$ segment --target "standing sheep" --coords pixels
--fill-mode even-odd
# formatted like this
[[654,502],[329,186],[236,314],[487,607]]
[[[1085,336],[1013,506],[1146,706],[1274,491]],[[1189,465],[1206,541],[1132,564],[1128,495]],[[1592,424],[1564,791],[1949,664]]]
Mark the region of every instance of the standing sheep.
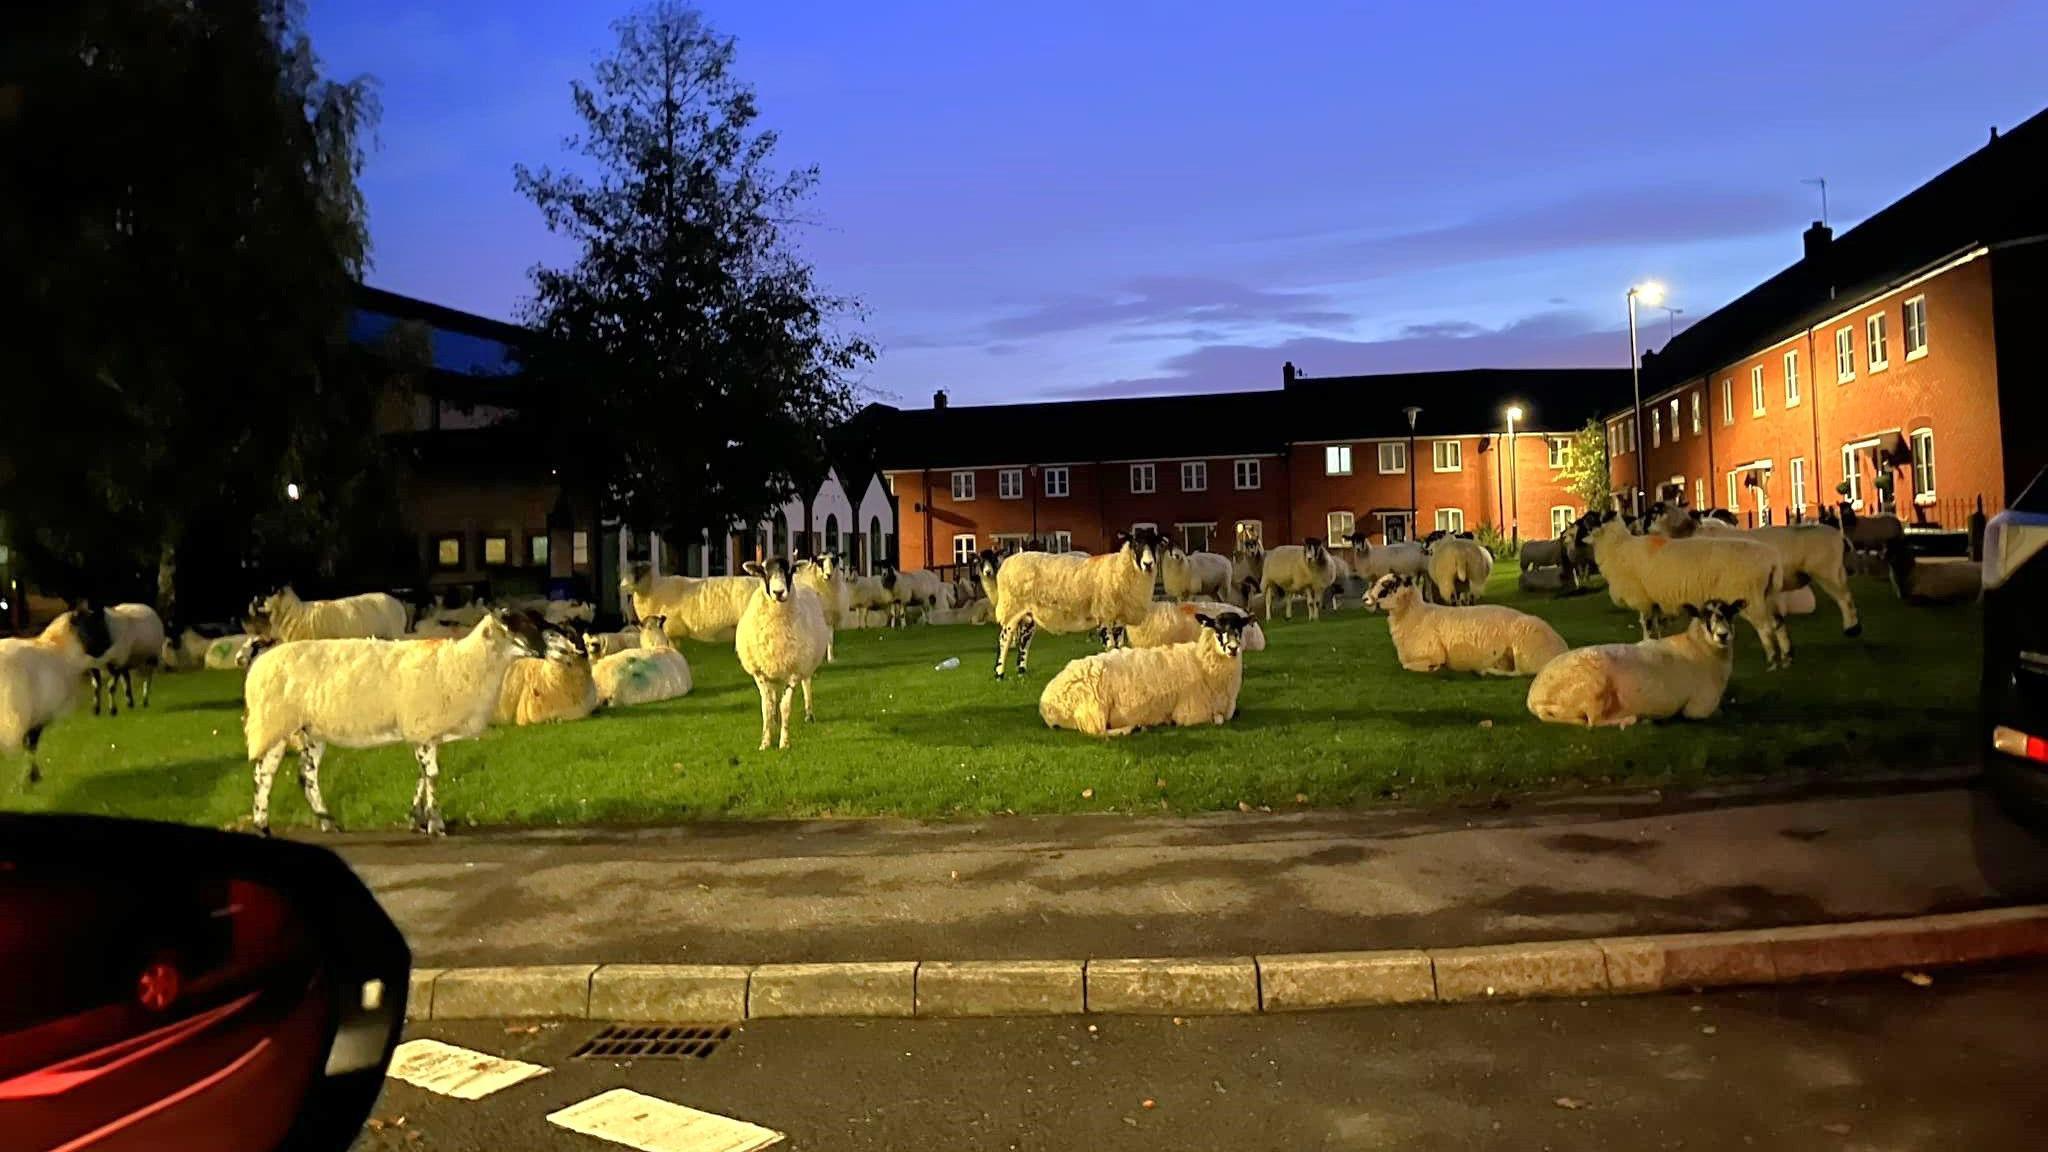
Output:
[[1011,644],[1018,645],[1017,673],[1027,675],[1029,647],[1039,627],[1058,633],[1082,632],[1097,628],[1109,628],[1113,643],[1121,643],[1124,626],[1141,618],[1150,603],[1160,542],[1155,532],[1142,531],[1130,537],[1120,533],[1108,555],[1081,557],[1073,554],[1021,553],[1003,560],[994,594],[994,621],[1000,627],[995,677],[1002,680]]
[[1203,633],[1196,641],[1155,648],[1127,648],[1084,657],[1072,661],[1049,681],[1040,699],[1040,714],[1049,727],[1072,729],[1095,736],[1122,736],[1144,727],[1222,724],[1235,715],[1242,679],[1241,640],[1247,617],[1232,610],[1219,618],[1199,613],[1195,618]]
[[[798,584],[810,589],[819,597],[828,627],[834,632],[847,626],[848,611],[851,600],[849,583],[838,556],[830,551],[795,571]],[[835,659],[832,641],[828,639],[826,659],[830,663]]]
[[1645,640],[1652,637],[1659,616],[1674,615],[1711,600],[1744,605],[1743,614],[1757,632],[1766,654],[1767,668],[1790,664],[1791,641],[1775,603],[1782,584],[1778,555],[1770,546],[1738,535],[1706,534],[1685,539],[1633,536],[1613,513],[1603,513],[1596,529],[1580,528],[1607,580],[1610,597],[1617,604],[1637,612]]
[[[788,749],[791,743],[789,724],[792,698],[798,685],[803,689],[805,722],[813,721],[812,680],[831,638],[817,594],[795,582],[790,565],[779,557],[762,562],[747,562],[745,569],[759,580],[755,595],[741,619],[734,643],[741,667],[755,680],[761,696],[762,716],[761,750],[769,749],[779,716],[780,748]],[[797,573],[810,564],[806,559],[795,563]]]
[[250,608],[249,633],[282,643],[305,640],[363,638],[398,639],[406,633],[411,614],[403,602],[385,593],[367,593],[334,600],[302,601],[288,585],[268,597],[252,602]]
[[1220,597],[1227,595],[1231,581],[1232,559],[1206,551],[1189,552],[1176,543],[1166,541],[1159,560],[1161,581],[1166,597],[1170,600],[1186,602],[1207,596]]
[[544,658],[523,657],[513,661],[506,671],[493,717],[493,724],[524,726],[581,719],[591,714],[598,705],[597,691],[586,647],[565,625],[547,621],[543,611],[530,610],[530,623],[546,635],[547,652]]
[[1310,621],[1320,620],[1322,595],[1337,579],[1339,569],[1320,538],[1309,537],[1300,545],[1287,545],[1274,548],[1265,554],[1261,577],[1264,599],[1263,619],[1272,619],[1273,597],[1276,591],[1281,594],[1288,619],[1292,620],[1293,596],[1300,595],[1307,600]]
[[1567,649],[1564,641],[1545,620],[1501,605],[1449,606],[1427,603],[1411,577],[1381,576],[1364,596],[1365,604],[1388,612],[1390,636],[1403,669],[1433,673],[1441,669],[1504,676],[1531,676]]
[[683,655],[675,650],[660,615],[641,619],[639,633],[632,647],[618,650],[596,661],[592,668],[598,705],[602,707],[625,706],[657,702],[687,695],[693,688],[692,671]]
[[1464,537],[1453,536],[1434,540],[1427,545],[1427,574],[1438,604],[1468,605],[1475,602],[1491,575],[1492,561],[1491,553],[1475,541]]
[[101,714],[103,686],[106,704],[111,714],[118,715],[119,704],[115,694],[117,680],[132,710],[136,705],[133,683],[133,672],[141,669],[144,678],[142,704],[147,708],[155,674],[162,662],[166,628],[153,607],[138,603],[122,603],[106,609],[105,616],[113,642],[106,653],[95,662],[91,670],[94,715]]
[[907,627],[910,609],[917,608],[921,620],[928,622],[930,612],[942,608],[950,608],[950,586],[933,572],[926,570],[899,571],[892,567],[886,567],[882,577],[882,584],[889,594],[891,627]]
[[1420,542],[1407,541],[1370,550],[1355,573],[1369,583],[1384,575],[1406,576],[1416,581],[1426,576],[1428,568],[1428,553]]
[[56,617],[36,638],[0,638],[0,755],[26,751],[29,762],[26,784],[33,785],[42,778],[36,756],[44,728],[76,707],[82,677],[114,644],[106,613],[82,604]]
[[665,619],[669,637],[676,640],[720,641],[730,639],[756,588],[756,582],[744,576],[716,577],[654,576],[650,564],[636,563],[620,581],[621,601],[630,601],[635,621],[659,614]]
[[[1848,581],[1848,545],[1844,532],[1826,524],[1761,526],[1747,531],[1731,527],[1716,518],[1692,514],[1683,504],[1653,505],[1650,515],[1650,532],[1673,538],[1685,538],[1696,534],[1712,537],[1741,537],[1766,543],[1778,553],[1784,595],[1814,583],[1836,603],[1841,614],[1843,635],[1853,638],[1861,634],[1860,620]],[[1775,605],[1780,615],[1786,615],[1787,601],[1780,599]]]
[[1733,620],[1746,612],[1744,603],[1710,600],[1703,606],[1686,605],[1690,626],[1678,635],[1630,644],[1599,645],[1571,650],[1549,663],[1531,683],[1527,701],[1530,712],[1544,722],[1625,727],[1644,719],[1662,719],[1681,714],[1690,719],[1705,719],[1717,712],[1733,668]]
[[256,768],[252,819],[258,832],[269,835],[269,806],[272,783],[288,745],[298,752],[302,790],[323,831],[335,830],[321,795],[317,773],[327,744],[361,749],[403,742],[412,746],[420,771],[411,814],[414,829],[433,835],[446,834],[436,795],[439,745],[480,735],[492,719],[507,669],[520,655],[540,656],[566,639],[559,633],[543,634],[531,617],[487,615],[466,637],[454,640],[317,639],[282,644],[252,662],[244,687],[246,749]]
[[875,626],[870,614],[879,611],[886,614],[893,606],[893,598],[891,590],[883,585],[883,574],[856,577],[848,586],[847,612],[846,617],[850,627],[863,628]]
[[1902,536],[1885,545],[1885,558],[1892,586],[1903,602],[1916,605],[1952,604],[1977,600],[1982,594],[1982,563],[1965,560],[1950,560],[1927,563],[1920,562],[1907,541]]
[[1242,540],[1232,555],[1230,585],[1225,594],[1225,598],[1235,599],[1241,608],[1248,611],[1252,608],[1254,599],[1260,594],[1265,552],[1256,536],[1249,536]]

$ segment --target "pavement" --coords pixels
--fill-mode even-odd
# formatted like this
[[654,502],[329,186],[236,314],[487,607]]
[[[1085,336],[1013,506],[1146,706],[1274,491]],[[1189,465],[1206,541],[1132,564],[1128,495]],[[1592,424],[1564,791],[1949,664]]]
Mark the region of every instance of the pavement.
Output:
[[905,1152],[1077,1149],[1546,1149],[1562,1152],[1628,1149],[1920,1150],[2033,1147],[2048,1117],[2037,1009],[2048,1000],[2048,968],[1943,971],[1925,988],[1898,978],[1642,997],[1398,1007],[1286,1016],[747,1022],[707,1058],[627,1063],[568,1059],[596,1024],[416,1023],[408,1033],[545,1065],[549,1073],[477,1101],[455,1100],[389,1081],[358,1152],[584,1152],[621,1147],[555,1128],[545,1115],[620,1087],[786,1132],[783,1148]]
[[1212,956],[1451,947],[1540,940],[1745,929],[1963,911],[2048,895],[2048,854],[1954,774],[1784,786],[1584,794],[1427,810],[1227,814],[1186,818],[1079,816],[924,823],[894,820],[692,824],[676,828],[462,833],[434,842],[397,834],[329,836],[405,931],[419,967],[605,963],[716,964]]

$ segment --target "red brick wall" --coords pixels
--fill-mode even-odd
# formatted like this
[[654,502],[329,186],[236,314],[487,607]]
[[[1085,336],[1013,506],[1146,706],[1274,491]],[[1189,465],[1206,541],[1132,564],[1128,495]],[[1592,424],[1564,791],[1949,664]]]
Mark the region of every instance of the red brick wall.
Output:
[[[1582,507],[1564,489],[1558,473],[1549,467],[1546,437],[1562,433],[1517,432],[1514,466],[1499,471],[1507,457],[1495,446],[1505,438],[1490,436],[1451,437],[1461,443],[1462,469],[1457,472],[1435,472],[1433,442],[1444,437],[1416,437],[1415,497],[1420,535],[1434,530],[1438,509],[1461,509],[1467,531],[1491,524],[1504,532],[1517,523],[1524,538],[1548,538],[1550,509],[1554,506]],[[1378,470],[1378,441],[1351,442],[1353,466],[1351,476],[1326,475],[1326,444],[1294,445],[1289,456],[1293,474],[1292,539],[1326,535],[1328,513],[1348,511],[1374,544],[1384,544],[1383,521],[1373,509],[1406,509],[1411,495],[1407,473],[1381,474]]]

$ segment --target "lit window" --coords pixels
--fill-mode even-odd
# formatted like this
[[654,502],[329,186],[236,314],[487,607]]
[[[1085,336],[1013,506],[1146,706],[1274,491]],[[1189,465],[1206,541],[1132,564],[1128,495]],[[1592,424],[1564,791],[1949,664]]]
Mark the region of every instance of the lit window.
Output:
[[1551,437],[1546,439],[1547,459],[1548,468],[1556,469],[1564,467],[1567,461],[1570,448],[1570,439],[1561,437]]
[[1261,486],[1261,462],[1255,459],[1237,460],[1234,465],[1234,485],[1237,490],[1255,490]]
[[544,566],[548,564],[549,558],[549,538],[544,534],[529,537],[529,562],[535,566]]
[[954,563],[959,564],[967,564],[972,562],[977,551],[975,535],[967,534],[955,534],[952,539]]
[[1576,517],[1576,511],[1571,506],[1555,506],[1550,509],[1550,534],[1553,539],[1560,537],[1567,531]]
[[1623,427],[1627,452],[1634,452],[1638,450],[1639,416],[1625,422]]
[[589,534],[584,531],[577,531],[572,534],[572,563],[577,566],[587,566],[589,562]]
[[1188,461],[1181,464],[1181,488],[1183,492],[1196,492],[1205,491],[1207,486],[1207,461]]
[[1924,296],[1918,296],[1904,302],[1904,335],[1907,360],[1916,360],[1927,353],[1927,324],[1926,301]]
[[1464,528],[1464,518],[1462,510],[1457,508],[1443,508],[1435,511],[1435,523],[1437,531],[1454,532],[1462,532]]
[[484,536],[482,543],[483,562],[487,565],[501,566],[509,563],[510,541],[508,536],[500,535]]
[[435,542],[435,561],[437,567],[447,569],[458,569],[463,567],[463,538],[457,534],[437,538]]
[[1702,434],[1703,427],[1702,406],[1702,398],[1700,390],[1695,389],[1691,394],[1691,431],[1696,436]]
[[1047,497],[1058,498],[1069,496],[1070,488],[1070,473],[1067,467],[1049,467],[1044,470],[1044,493]]
[[1023,473],[1021,469],[1007,469],[999,471],[999,499],[1020,499],[1023,494]]
[[1838,382],[1846,382],[1855,379],[1854,340],[1853,327],[1845,326],[1836,331],[1836,353]]
[[1888,357],[1886,335],[1886,314],[1879,313],[1866,318],[1866,358],[1869,370],[1874,373],[1886,369],[1888,365]]
[[1727,502],[1726,507],[1732,510],[1740,508],[1738,473],[1732,471],[1727,474]]
[[1790,478],[1791,500],[1793,509],[1803,511],[1807,503],[1806,462],[1805,458],[1793,458],[1790,463]]
[[1652,441],[1653,447],[1661,447],[1662,441],[1662,417],[1661,410],[1653,408],[1651,412]]
[[1053,531],[1047,538],[1047,551],[1054,554],[1064,554],[1072,551],[1072,534],[1067,531]]
[[1675,443],[1679,440],[1681,423],[1680,418],[1680,400],[1674,396],[1669,402],[1669,418],[1670,438]]
[[1751,368],[1752,416],[1761,416],[1766,412],[1763,369],[1761,365]]
[[1353,513],[1349,511],[1332,511],[1326,514],[1326,543],[1337,545],[1355,532],[1355,521]]
[[1131,491],[1135,494],[1148,494],[1156,491],[1156,465],[1147,463],[1131,465]]
[[1706,481],[1704,477],[1699,477],[1694,480],[1694,507],[1703,509],[1706,505]]
[[1722,395],[1723,421],[1724,426],[1732,424],[1734,417],[1734,404],[1732,394],[1732,380],[1723,378],[1721,391]]
[[1848,489],[1842,498],[1853,507],[1859,509],[1863,507],[1862,452],[1866,449],[1874,447],[1880,442],[1874,440],[1866,440],[1844,445],[1841,452],[1842,475]]
[[1462,443],[1457,440],[1438,440],[1433,442],[1433,467],[1435,472],[1454,472],[1462,470]]
[[1931,502],[1935,496],[1936,486],[1934,439],[1932,430],[1923,428],[1914,431],[1910,437],[1912,455],[1913,493],[1916,503],[1923,501]]
[[[1325,465],[1326,475],[1350,475],[1352,471],[1352,450],[1350,445],[1330,445],[1325,448]],[[1384,461],[1384,452],[1381,459]]]
[[975,499],[975,474],[969,470],[951,473],[951,494],[954,501],[971,501]]
[[1392,474],[1405,473],[1407,469],[1407,447],[1405,443],[1385,442],[1378,445],[1377,451],[1378,459],[1378,471],[1382,474]]
[[1783,367],[1785,387],[1786,407],[1798,406],[1801,402],[1798,355],[1797,350],[1784,352]]

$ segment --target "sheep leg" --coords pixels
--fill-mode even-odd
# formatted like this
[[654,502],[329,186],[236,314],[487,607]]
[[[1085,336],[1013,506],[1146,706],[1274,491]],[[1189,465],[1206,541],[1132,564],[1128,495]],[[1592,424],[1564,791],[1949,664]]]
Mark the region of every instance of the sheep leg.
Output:
[[1017,671],[1020,678],[1028,675],[1028,660],[1030,646],[1036,631],[1035,618],[1028,614],[1018,624],[1018,648]]
[[28,730],[24,735],[24,747],[27,752],[29,760],[26,785],[32,786],[39,782],[41,775],[37,759],[37,750],[43,729],[41,725]]
[[304,740],[299,751],[299,774],[302,791],[323,832],[332,833],[338,830],[324,803],[319,784],[319,767],[326,747],[325,743],[307,736]]
[[142,705],[145,709],[149,706],[154,680],[158,667],[154,662],[145,666],[144,671],[144,680],[142,698]]
[[761,701],[762,729],[759,750],[767,750],[771,747],[773,730],[777,713],[777,707],[774,692],[767,680],[757,678],[757,686]]
[[1273,605],[1272,601],[1273,587],[1269,582],[1264,589],[1264,607],[1263,618],[1269,620],[1273,618]]
[[994,673],[996,679],[1000,681],[1004,678],[1008,654],[1015,635],[1015,627],[1008,625],[999,625],[998,652]]
[[815,718],[812,703],[812,678],[807,676],[800,682],[802,690],[804,709],[803,718],[806,723],[814,722]]
[[446,828],[438,806],[436,783],[439,773],[437,744],[425,744],[415,747],[415,757],[421,770],[411,815],[414,829],[430,836],[445,836]]
[[779,708],[780,735],[779,747],[785,750],[789,748],[791,743],[790,718],[792,703],[796,693],[795,683],[791,682],[784,685],[780,693]]
[[286,749],[286,741],[281,741],[272,747],[256,762],[254,770],[254,793],[252,807],[252,822],[257,832],[265,836],[270,835],[269,820],[269,810],[271,791],[275,776]]
[[[120,672],[120,677],[122,682],[127,705],[132,710],[137,706],[134,693],[133,668],[124,667]],[[145,698],[148,692],[145,687]]]
[[[99,668],[89,670],[93,694],[93,715],[100,715],[102,711],[102,696],[103,674]],[[108,696],[111,698],[111,691]]]
[[1837,605],[1842,617],[1844,635],[1852,638],[1861,635],[1860,619],[1851,592],[1843,575],[1831,573],[1824,575],[1816,573],[1811,578]]

